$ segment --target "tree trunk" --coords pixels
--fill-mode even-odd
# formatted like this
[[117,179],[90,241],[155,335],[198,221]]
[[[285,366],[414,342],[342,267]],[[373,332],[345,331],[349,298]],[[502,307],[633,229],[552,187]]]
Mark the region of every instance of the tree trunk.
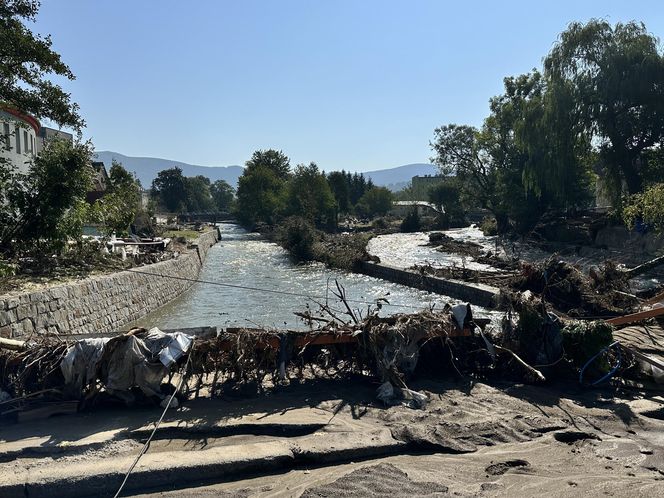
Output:
[[633,278],[646,272],[660,265],[664,264],[664,255],[662,255],[635,267],[631,269],[625,271],[625,273],[629,279]]
[[504,213],[495,213],[494,215],[496,219],[497,227],[497,231],[500,235],[508,232],[510,228],[509,221],[509,217]]
[[629,194],[635,194],[641,192],[643,186],[642,179],[636,165],[638,157],[633,154],[627,153],[620,165],[626,182]]

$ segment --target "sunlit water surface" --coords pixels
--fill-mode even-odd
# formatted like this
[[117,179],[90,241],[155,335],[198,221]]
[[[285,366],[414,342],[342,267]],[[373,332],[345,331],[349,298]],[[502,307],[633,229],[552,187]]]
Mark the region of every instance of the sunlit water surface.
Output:
[[[329,269],[318,263],[299,265],[293,263],[282,248],[261,238],[258,234],[248,233],[237,225],[221,224],[222,241],[210,249],[198,279],[229,285],[265,289],[260,291],[234,287],[197,283],[179,298],[137,322],[142,327],[179,328],[203,326],[246,326],[302,328],[307,326],[293,313],[306,310],[307,303],[314,310],[319,307],[310,298],[265,291],[285,292],[323,298],[327,296],[336,309],[343,308],[332,294],[335,278],[343,286],[349,299],[372,302],[379,298],[386,298],[392,306],[385,306],[381,311],[382,315],[403,312],[412,312],[433,306],[437,309],[448,303],[459,302],[449,298],[358,274]],[[351,302],[353,308],[365,313],[368,304]],[[412,246],[403,247],[403,254],[408,254]]]

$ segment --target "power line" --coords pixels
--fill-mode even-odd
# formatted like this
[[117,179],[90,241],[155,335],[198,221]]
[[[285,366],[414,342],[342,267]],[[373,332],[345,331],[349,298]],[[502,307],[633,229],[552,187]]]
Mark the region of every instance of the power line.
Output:
[[[305,298],[313,301],[320,300],[327,300],[330,296],[322,296],[293,292],[261,288],[228,283],[197,279],[171,275],[166,275],[158,273],[142,271],[133,269],[128,269],[128,271],[149,276],[155,276],[177,280],[233,288],[237,289],[276,294]],[[383,301],[379,305],[421,310],[423,306],[416,306],[400,304],[394,304]],[[369,301],[353,299],[346,299],[347,302],[356,304],[371,305],[377,305],[378,303],[374,301]]]
[[177,386],[168,400],[160,417],[156,423],[150,435],[146,441],[130,467],[126,473],[122,482],[118,490],[114,496],[114,498],[118,498],[123,490],[130,475],[131,474],[141,458],[148,450],[151,442],[155,434],[163,420],[175,397],[181,388],[189,365],[192,357],[193,347],[193,341],[188,354],[187,360],[180,374],[180,378]]

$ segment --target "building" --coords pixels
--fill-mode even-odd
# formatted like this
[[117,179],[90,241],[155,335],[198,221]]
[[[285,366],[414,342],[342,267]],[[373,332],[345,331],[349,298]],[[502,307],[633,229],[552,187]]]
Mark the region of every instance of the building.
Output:
[[22,113],[8,106],[0,106],[0,157],[13,166],[21,173],[26,173],[34,157],[41,152],[48,141],[55,139],[66,140],[73,143],[73,134],[40,125],[37,119],[27,114]]
[[61,140],[65,140],[73,144],[73,135],[70,133],[43,126],[39,130],[39,138],[37,141],[37,147],[36,151],[37,153],[41,152],[47,143],[52,140],[56,139]]
[[86,196],[86,200],[91,204],[102,197],[106,192],[109,182],[109,177],[103,162],[92,162],[91,167],[93,170],[92,190],[89,191]]
[[1,143],[0,152],[0,159],[14,166],[18,172],[23,173],[27,172],[32,161],[38,151],[39,135],[41,128],[39,121],[30,115],[24,114],[8,106],[3,106],[0,110],[0,139]]
[[426,175],[424,176],[416,176],[412,177],[411,183],[413,190],[422,189],[427,189],[434,186],[444,182],[447,177],[440,175],[432,176],[434,175]]

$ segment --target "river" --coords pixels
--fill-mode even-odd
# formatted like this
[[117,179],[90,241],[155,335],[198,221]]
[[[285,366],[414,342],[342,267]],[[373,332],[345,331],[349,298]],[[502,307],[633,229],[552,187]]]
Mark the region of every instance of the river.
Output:
[[[495,271],[494,267],[474,261],[471,257],[438,251],[436,247],[429,246],[429,232],[417,232],[413,233],[397,233],[375,237],[370,240],[366,250],[371,254],[379,257],[382,263],[401,268],[408,268],[414,265],[430,264],[434,267],[449,267],[453,266],[482,271]],[[456,240],[478,244],[486,251],[495,250],[495,237],[485,237],[479,228],[473,225],[469,227],[443,231],[444,234]]]
[[[210,249],[198,279],[225,284],[217,285],[198,283],[177,299],[138,321],[135,325],[149,327],[156,326],[167,329],[204,326],[237,327],[305,328],[305,324],[292,313],[305,310],[308,304],[314,310],[319,307],[305,296],[325,296],[327,288],[334,289],[335,278],[343,285],[349,298],[370,303],[381,297],[388,299],[390,306],[383,307],[381,314],[412,312],[433,306],[437,309],[448,303],[459,302],[445,296],[433,294],[366,276],[327,268],[321,263],[294,264],[282,248],[232,224],[221,224],[221,241]],[[367,303],[352,303],[352,307],[366,313]],[[327,291],[331,303],[340,310],[340,303]],[[265,291],[250,290],[227,285],[257,288]],[[410,245],[401,249],[405,256],[411,249]]]

